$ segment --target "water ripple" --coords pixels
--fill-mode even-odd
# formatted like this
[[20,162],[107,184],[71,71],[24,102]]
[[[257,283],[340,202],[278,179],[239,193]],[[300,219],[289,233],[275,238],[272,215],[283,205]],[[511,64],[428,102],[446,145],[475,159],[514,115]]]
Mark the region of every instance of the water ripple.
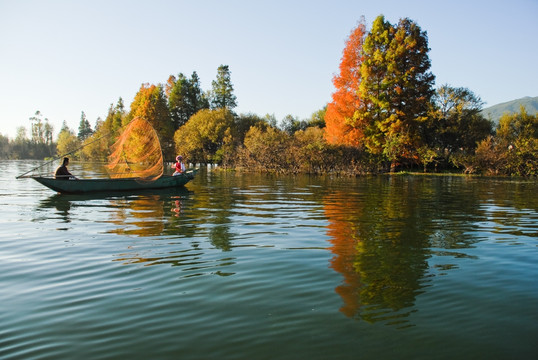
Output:
[[[202,172],[185,193],[164,192],[86,197],[57,195],[30,181],[23,183],[1,178],[0,201],[0,304],[0,359],[137,358],[266,358],[353,359],[359,354],[366,358],[457,358],[463,352],[471,357],[530,358],[535,352],[534,337],[538,318],[534,310],[538,297],[536,258],[537,215],[533,199],[535,187],[515,183],[453,177],[379,177],[348,179],[297,177],[277,178],[268,176]],[[0,163],[0,169],[9,174],[29,167],[22,162]]]

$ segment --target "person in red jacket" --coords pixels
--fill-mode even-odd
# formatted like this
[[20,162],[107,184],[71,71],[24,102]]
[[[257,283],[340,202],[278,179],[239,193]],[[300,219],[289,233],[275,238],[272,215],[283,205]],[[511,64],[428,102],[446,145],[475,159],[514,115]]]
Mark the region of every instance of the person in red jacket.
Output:
[[174,171],[173,176],[179,175],[185,172],[185,164],[183,163],[183,159],[181,155],[178,155],[176,158],[176,163],[171,167],[175,168],[175,173]]

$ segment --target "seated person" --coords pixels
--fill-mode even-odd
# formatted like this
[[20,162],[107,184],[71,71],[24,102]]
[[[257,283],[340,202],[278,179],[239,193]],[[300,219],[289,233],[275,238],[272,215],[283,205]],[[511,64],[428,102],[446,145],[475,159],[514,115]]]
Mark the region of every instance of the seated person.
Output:
[[65,157],[63,160],[62,165],[58,167],[55,173],[55,179],[62,180],[77,179],[68,171],[67,166],[69,163],[69,158]]
[[183,159],[181,155],[178,155],[176,158],[176,162],[173,166],[172,164],[172,168],[175,168],[175,173],[174,171],[173,176],[179,175],[185,172],[185,164],[183,163]]

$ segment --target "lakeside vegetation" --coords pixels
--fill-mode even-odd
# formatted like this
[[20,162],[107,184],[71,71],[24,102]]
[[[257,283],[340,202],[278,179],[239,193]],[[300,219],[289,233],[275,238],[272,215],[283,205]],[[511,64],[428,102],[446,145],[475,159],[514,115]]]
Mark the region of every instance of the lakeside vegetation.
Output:
[[237,99],[234,94],[230,68],[226,65],[219,66],[211,90],[203,91],[197,73],[193,72],[190,78],[181,73],[171,77],[163,84],[142,84],[128,111],[121,98],[109,108],[105,120],[98,119],[93,129],[82,111],[78,134],[64,123],[56,141],[53,140],[53,128],[39,111],[31,119],[30,139],[21,126],[14,141],[0,134],[0,158],[20,159],[24,158],[39,159],[69,154],[76,159],[105,161],[109,153],[109,148],[123,127],[136,117],[143,117],[151,123],[159,135],[165,160],[171,161],[180,153],[190,163],[214,163],[226,168],[279,173],[341,174],[348,175],[402,171],[442,172],[456,171],[468,174],[538,176],[538,113],[529,115],[523,107],[518,113],[503,114],[497,126],[481,113],[483,101],[469,89],[444,85],[434,89],[435,76],[431,73],[427,34],[413,21],[403,18],[395,25],[378,16],[368,31],[363,20],[351,31],[342,54],[339,72],[333,79],[335,89],[330,102],[307,119],[302,120],[290,115],[279,121],[272,115],[236,114]]

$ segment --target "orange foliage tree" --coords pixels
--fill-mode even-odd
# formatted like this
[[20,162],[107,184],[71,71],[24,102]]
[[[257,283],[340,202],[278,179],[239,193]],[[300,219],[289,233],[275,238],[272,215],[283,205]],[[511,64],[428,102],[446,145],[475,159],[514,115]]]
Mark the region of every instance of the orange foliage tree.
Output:
[[326,125],[325,136],[327,141],[332,144],[342,144],[346,145],[359,146],[364,135],[358,126],[353,123],[354,113],[360,106],[361,102],[361,98],[358,92],[361,77],[360,72],[362,61],[363,63],[362,47],[366,34],[366,28],[364,22],[364,18],[362,18],[357,27],[351,33],[346,42],[339,68],[340,73],[333,78],[333,83],[336,89],[332,96],[332,102],[328,103],[325,119]]
[[141,117],[150,123],[156,131],[158,135],[166,158],[170,159],[174,159],[173,146],[173,141],[174,127],[169,113],[168,106],[164,92],[163,86],[159,85],[142,84],[131,105],[131,110],[126,120],[129,121],[134,118]]

